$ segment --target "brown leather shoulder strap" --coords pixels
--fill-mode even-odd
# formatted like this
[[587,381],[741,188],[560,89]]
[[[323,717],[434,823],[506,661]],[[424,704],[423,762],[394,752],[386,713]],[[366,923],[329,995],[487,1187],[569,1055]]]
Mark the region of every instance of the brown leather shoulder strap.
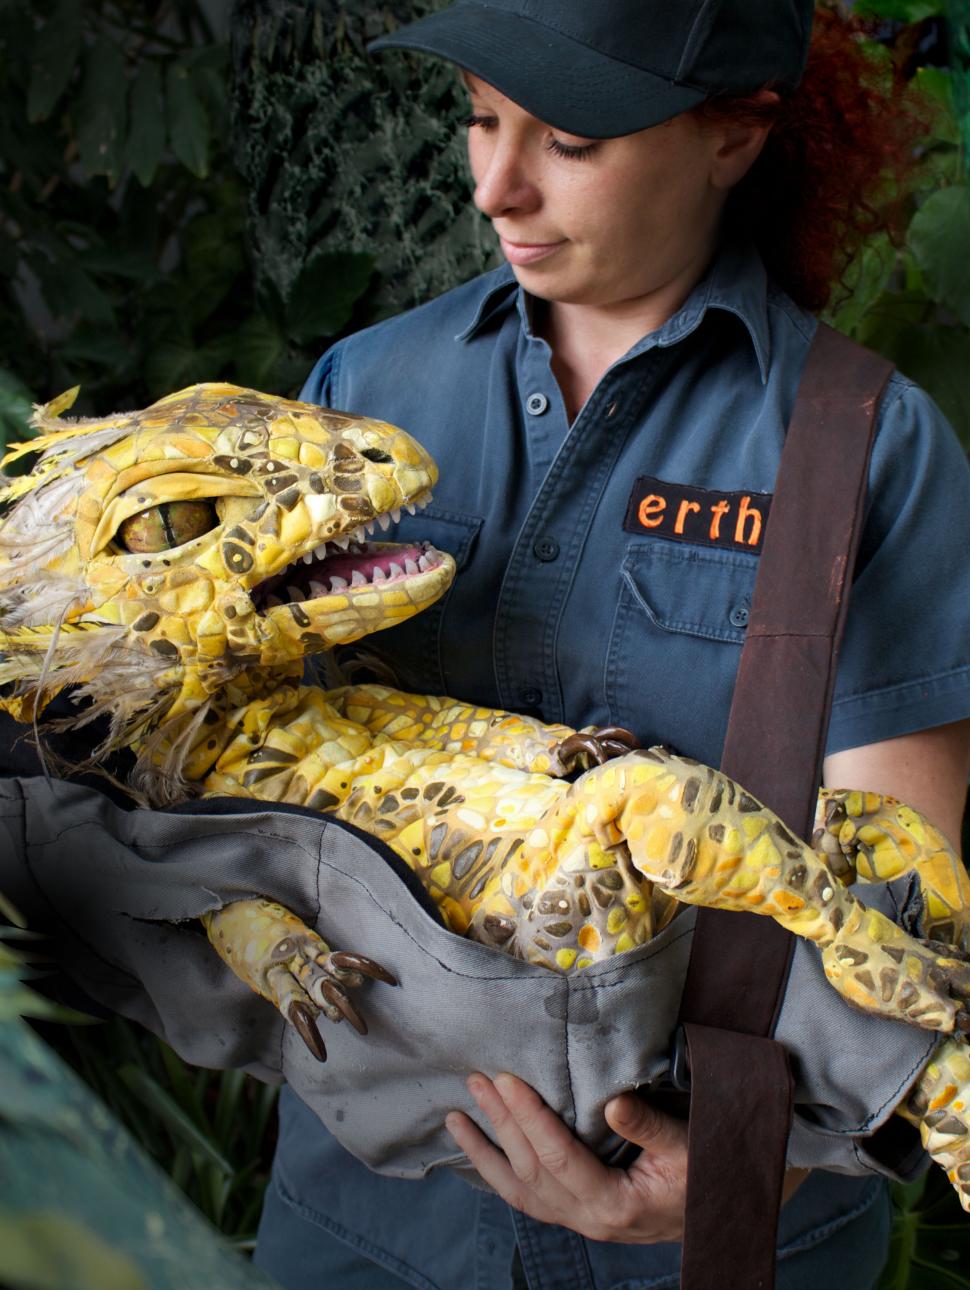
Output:
[[[821,324],[808,356],[781,459],[723,751],[722,769],[778,814],[799,836],[810,839],[843,628],[864,510],[869,459],[879,402],[893,366]],[[749,1290],[773,1287],[777,1222],[791,1114],[791,1080],[786,1052],[771,1038],[788,974],[793,939],[767,917],[701,909],[698,916],[681,1012],[689,1052],[691,1083],[687,1212],[681,1290]]]

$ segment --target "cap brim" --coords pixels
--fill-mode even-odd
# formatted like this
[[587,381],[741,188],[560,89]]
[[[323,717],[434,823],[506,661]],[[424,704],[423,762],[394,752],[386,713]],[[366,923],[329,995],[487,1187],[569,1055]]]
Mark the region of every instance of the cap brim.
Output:
[[425,17],[369,44],[369,52],[402,49],[440,56],[477,75],[545,123],[568,134],[591,139],[616,137],[657,125],[701,103],[706,96],[703,90],[679,84],[601,53],[584,44],[522,15],[465,4]]

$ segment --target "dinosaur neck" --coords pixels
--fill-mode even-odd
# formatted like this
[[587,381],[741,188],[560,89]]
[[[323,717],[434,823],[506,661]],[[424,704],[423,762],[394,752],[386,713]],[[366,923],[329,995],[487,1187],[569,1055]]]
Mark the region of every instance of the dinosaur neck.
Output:
[[282,668],[266,669],[254,668],[241,673],[212,693],[206,694],[198,676],[189,675],[163,721],[152,733],[134,742],[132,746],[141,761],[174,780],[198,783],[205,779],[229,742],[242,736],[249,736],[255,744],[261,741],[268,724],[278,719],[296,703],[304,669],[302,661],[298,660]]

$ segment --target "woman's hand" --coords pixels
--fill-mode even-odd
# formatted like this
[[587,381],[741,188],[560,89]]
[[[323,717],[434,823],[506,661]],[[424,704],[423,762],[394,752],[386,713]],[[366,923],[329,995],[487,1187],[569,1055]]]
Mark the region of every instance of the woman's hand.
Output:
[[611,1129],[643,1150],[628,1170],[606,1166],[568,1130],[531,1087],[510,1074],[499,1074],[494,1081],[477,1072],[468,1079],[469,1091],[490,1120],[502,1151],[493,1146],[468,1116],[456,1111],[446,1116],[446,1127],[485,1181],[509,1204],[540,1221],[567,1227],[592,1240],[642,1244],[679,1241],[682,1237],[687,1175],[687,1124],[659,1112],[633,1093],[621,1094],[607,1104],[606,1117]]

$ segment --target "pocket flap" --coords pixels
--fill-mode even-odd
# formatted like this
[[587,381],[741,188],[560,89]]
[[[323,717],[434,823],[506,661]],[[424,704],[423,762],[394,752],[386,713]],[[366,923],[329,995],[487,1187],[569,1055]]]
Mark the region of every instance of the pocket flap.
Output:
[[622,575],[635,599],[656,624],[667,631],[734,643],[744,642],[758,560],[744,554],[656,541],[631,548],[622,567]]
[[[459,570],[466,564],[474,541],[483,522],[481,517],[456,513],[430,506],[412,515],[405,513],[387,536],[390,541],[407,543],[430,542],[435,548],[452,555]],[[382,540],[384,535],[374,535]]]

